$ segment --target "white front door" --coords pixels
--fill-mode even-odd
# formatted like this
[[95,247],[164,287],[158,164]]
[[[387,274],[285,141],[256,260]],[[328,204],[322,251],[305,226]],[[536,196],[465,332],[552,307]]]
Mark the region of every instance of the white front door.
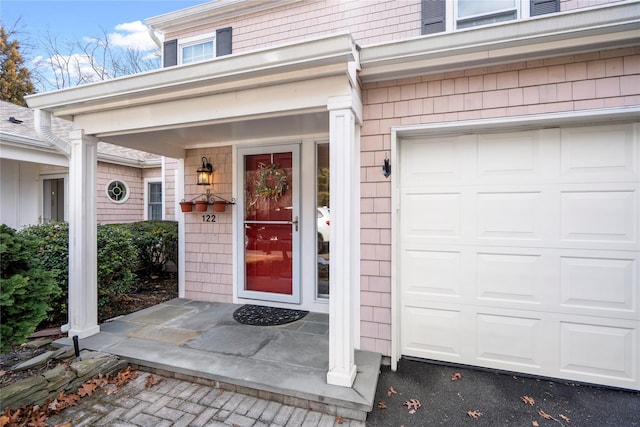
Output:
[[300,304],[300,245],[299,172],[299,145],[280,145],[274,146],[239,149],[238,163],[241,170],[241,184],[242,194],[238,203],[240,217],[238,222],[242,228],[237,234],[242,238],[239,267],[238,294],[240,298]]
[[608,125],[406,139],[399,144],[400,159],[399,274],[401,293],[401,351],[404,355],[635,389],[640,389],[640,210],[640,143],[636,124],[614,124]]

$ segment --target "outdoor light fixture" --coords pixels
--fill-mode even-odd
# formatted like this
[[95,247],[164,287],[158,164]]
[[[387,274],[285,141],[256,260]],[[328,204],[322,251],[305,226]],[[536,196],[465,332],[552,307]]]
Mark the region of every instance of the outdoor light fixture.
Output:
[[391,174],[391,170],[390,161],[385,152],[385,157],[383,166],[382,167],[383,174],[385,178],[388,178]]
[[206,157],[202,156],[202,165],[197,170],[197,185],[209,185],[211,182],[211,177],[213,173],[213,168]]

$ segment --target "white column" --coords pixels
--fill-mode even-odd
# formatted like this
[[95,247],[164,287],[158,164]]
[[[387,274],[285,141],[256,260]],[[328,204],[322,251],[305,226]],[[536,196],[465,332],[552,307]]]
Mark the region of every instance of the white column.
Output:
[[356,122],[359,102],[356,96],[330,98],[328,105],[330,112],[330,190],[331,230],[330,251],[331,255],[330,274],[329,345],[329,369],[327,375],[327,384],[351,387],[355,379],[356,373],[354,354],[356,331],[359,308],[357,295],[359,291],[360,275],[359,269],[360,261],[359,251],[360,233],[359,219],[360,213],[360,175],[359,126]]
[[70,131],[71,153],[69,167],[69,302],[68,310],[69,318],[69,330],[67,334],[71,337],[76,335],[80,338],[88,337],[99,332],[97,312],[97,226],[96,201],[97,139],[87,136],[80,130]]

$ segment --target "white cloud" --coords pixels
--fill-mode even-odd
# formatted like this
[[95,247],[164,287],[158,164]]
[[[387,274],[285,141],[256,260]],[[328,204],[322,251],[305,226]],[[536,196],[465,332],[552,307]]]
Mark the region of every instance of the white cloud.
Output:
[[145,51],[157,49],[157,47],[149,35],[147,26],[139,20],[132,22],[119,24],[115,26],[115,32],[108,34],[109,41],[113,46],[122,48],[123,49],[133,48],[133,49]]

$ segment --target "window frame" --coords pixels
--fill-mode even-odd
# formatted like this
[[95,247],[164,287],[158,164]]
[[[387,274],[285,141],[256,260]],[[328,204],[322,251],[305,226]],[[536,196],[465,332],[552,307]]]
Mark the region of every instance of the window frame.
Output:
[[[215,32],[179,39],[178,40],[177,52],[178,56],[178,65],[185,65],[198,63],[212,59],[216,58],[217,53],[216,38],[216,33]],[[212,42],[212,56],[209,58],[202,59],[195,61],[184,63],[183,53],[183,49],[189,47],[195,46],[207,43]]]
[[[111,203],[118,204],[123,204],[127,202],[130,196],[131,192],[129,185],[125,181],[121,179],[111,179],[105,186],[105,193],[107,198]],[[120,200],[114,200],[110,193],[110,186],[117,182],[122,183],[126,191],[125,196]]]
[[512,19],[484,24],[466,26],[464,27],[459,27],[459,22],[471,22],[475,19],[481,20],[482,19],[497,15],[502,12],[506,12],[508,9],[502,9],[486,13],[463,18],[458,18],[458,0],[453,1],[446,1],[445,10],[445,31],[448,32],[461,31],[469,29],[484,27],[492,25],[499,25],[520,20],[531,18],[530,0],[515,0],[515,7],[516,15],[514,19]]
[[160,220],[165,220],[165,199],[164,188],[162,180],[160,177],[155,178],[144,178],[144,194],[143,198],[144,208],[144,220],[150,220],[150,184],[160,184],[161,190],[161,197],[160,204],[161,216]]

